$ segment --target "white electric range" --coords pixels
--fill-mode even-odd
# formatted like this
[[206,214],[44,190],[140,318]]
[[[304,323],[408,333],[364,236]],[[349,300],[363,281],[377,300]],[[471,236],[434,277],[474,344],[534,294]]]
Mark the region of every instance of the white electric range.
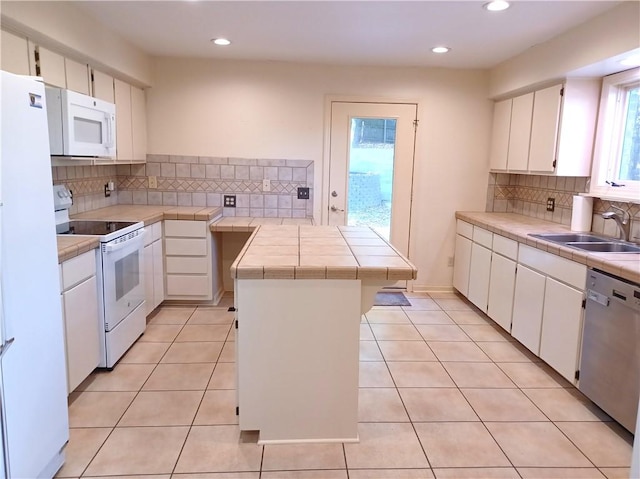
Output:
[[100,330],[102,355],[99,367],[111,369],[144,331],[146,327],[146,315],[143,260],[144,236],[144,226],[142,222],[129,222],[98,220],[69,220],[68,210],[72,204],[70,192],[62,185],[54,185],[54,202],[57,234],[70,234],[84,236],[94,236],[99,239],[100,245],[97,261],[97,274],[99,313],[101,319]]

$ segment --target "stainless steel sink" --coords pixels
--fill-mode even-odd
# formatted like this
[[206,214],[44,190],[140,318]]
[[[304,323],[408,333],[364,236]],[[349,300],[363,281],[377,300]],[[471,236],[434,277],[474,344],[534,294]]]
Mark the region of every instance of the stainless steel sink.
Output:
[[590,252],[615,253],[640,253],[640,246],[625,242],[613,240],[590,234],[573,233],[559,234],[548,233],[550,234],[530,234],[530,236],[566,246]]
[[589,234],[571,233],[565,234],[531,234],[530,236],[541,239],[553,242],[565,244],[571,242],[606,242],[610,241],[608,239]]
[[595,252],[624,253],[640,253],[640,247],[632,245],[626,243],[610,242],[593,243],[585,242],[581,243],[577,242],[570,242],[565,245],[572,247],[588,251]]

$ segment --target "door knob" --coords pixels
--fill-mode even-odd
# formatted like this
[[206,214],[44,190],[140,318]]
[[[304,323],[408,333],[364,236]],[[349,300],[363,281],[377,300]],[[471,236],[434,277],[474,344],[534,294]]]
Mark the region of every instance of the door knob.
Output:
[[344,209],[340,209],[338,208],[334,205],[333,204],[330,208],[332,212],[344,212]]

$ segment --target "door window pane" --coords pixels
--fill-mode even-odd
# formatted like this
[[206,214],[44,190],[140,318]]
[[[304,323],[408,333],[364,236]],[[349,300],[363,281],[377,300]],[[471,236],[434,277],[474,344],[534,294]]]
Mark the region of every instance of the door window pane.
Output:
[[640,181],[640,85],[628,90],[626,106],[626,115],[624,119],[624,124],[622,132],[622,147],[618,179],[623,180]]
[[389,240],[391,221],[391,208],[394,164],[396,120],[381,118],[352,118],[350,136],[347,224],[353,226],[370,226],[386,239]]

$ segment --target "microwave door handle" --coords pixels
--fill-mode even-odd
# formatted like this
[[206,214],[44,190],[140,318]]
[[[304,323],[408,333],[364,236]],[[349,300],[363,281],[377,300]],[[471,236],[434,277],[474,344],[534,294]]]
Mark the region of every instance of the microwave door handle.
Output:
[[112,118],[110,114],[109,113],[105,113],[105,121],[107,129],[107,139],[106,146],[110,148],[114,146],[112,126]]

